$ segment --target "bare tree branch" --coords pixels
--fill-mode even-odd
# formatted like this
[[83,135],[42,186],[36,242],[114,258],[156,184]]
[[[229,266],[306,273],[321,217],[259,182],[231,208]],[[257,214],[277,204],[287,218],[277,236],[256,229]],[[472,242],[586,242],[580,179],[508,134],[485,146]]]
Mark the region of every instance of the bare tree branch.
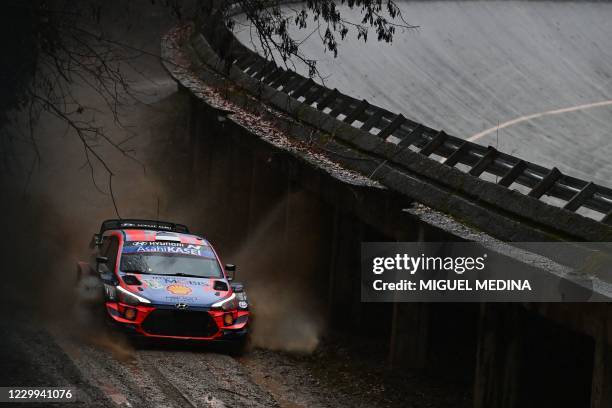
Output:
[[[307,67],[311,77],[317,76],[323,80],[316,67],[317,61],[306,56],[301,50],[302,43],[315,32],[319,33],[323,46],[337,58],[339,45],[338,40],[344,40],[352,28],[356,31],[358,39],[367,41],[370,27],[375,30],[378,41],[392,42],[397,29],[414,29],[418,27],[407,23],[394,0],[306,0],[302,8],[285,7],[284,12],[280,0],[242,0],[238,2],[252,28],[256,31],[260,49],[266,58],[276,62],[277,55],[286,67],[289,61],[296,59]],[[304,40],[296,40],[292,35],[289,28],[293,25],[300,29],[307,29],[310,15],[317,26]],[[351,21],[343,17],[337,4],[346,6],[350,9],[359,8],[361,15],[360,21]],[[226,24],[232,30],[236,23],[230,14],[228,5],[226,12]]]

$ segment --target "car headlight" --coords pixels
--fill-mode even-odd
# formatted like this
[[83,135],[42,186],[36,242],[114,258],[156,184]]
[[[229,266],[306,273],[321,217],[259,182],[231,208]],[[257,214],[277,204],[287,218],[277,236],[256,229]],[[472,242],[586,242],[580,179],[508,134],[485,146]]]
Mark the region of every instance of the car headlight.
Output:
[[148,304],[152,303],[149,300],[134,293],[129,291],[121,286],[115,286],[117,298],[120,302],[131,305],[137,305],[143,303]]
[[238,308],[238,301],[236,297],[236,293],[232,293],[229,297],[212,304],[211,307],[217,309],[221,309],[225,311],[234,310]]

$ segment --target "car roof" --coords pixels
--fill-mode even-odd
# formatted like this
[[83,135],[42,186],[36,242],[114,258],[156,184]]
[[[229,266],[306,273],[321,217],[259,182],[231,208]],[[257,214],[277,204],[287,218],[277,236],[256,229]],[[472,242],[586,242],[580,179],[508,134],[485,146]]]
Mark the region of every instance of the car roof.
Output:
[[105,221],[101,224],[99,236],[100,237],[111,231],[120,231],[127,242],[141,241],[144,242],[152,242],[156,241],[163,242],[179,242],[185,244],[210,245],[203,237],[190,233],[187,225],[158,220],[134,219],[110,219]]
[[105,231],[110,230],[142,229],[164,231],[189,234],[189,228],[185,225],[166,221],[141,219],[109,219],[102,222],[99,232],[101,236]]
[[123,233],[125,241],[130,242],[138,241],[143,242],[174,242],[186,244],[201,245],[211,246],[203,237],[191,234],[155,230],[145,229],[121,229],[120,231]]

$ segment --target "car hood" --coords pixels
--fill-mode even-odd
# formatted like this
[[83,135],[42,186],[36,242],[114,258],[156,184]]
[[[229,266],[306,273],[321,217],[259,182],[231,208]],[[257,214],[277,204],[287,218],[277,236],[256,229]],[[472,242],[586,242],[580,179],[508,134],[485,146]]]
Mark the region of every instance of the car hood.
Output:
[[222,281],[230,288],[226,280],[219,279],[188,277],[155,275],[149,274],[121,274],[122,278],[127,275],[132,275],[138,278],[143,285],[135,286],[129,286],[135,293],[148,299],[152,304],[161,305],[175,305],[178,303],[183,303],[192,306],[197,306],[206,307],[228,296],[229,291],[214,290],[215,281]]

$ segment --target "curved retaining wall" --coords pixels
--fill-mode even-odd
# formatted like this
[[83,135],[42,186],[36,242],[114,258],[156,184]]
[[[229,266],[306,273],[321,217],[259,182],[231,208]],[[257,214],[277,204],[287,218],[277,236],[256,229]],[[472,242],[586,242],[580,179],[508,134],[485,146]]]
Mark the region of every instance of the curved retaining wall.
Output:
[[[242,45],[225,25],[223,17],[213,1],[206,1],[210,8],[198,23],[198,32],[191,39],[191,46],[205,63],[223,73],[266,103],[298,120],[330,135],[337,141],[380,163],[375,169],[364,174],[391,188],[396,188],[391,177],[396,172],[418,178],[488,208],[528,224],[535,224],[558,237],[594,241],[606,241],[612,238],[612,189],[562,174],[557,168],[549,169],[501,152],[491,147],[481,146],[430,128],[394,113],[346,95],[335,89],[328,89],[292,71],[281,68]],[[408,195],[421,202],[482,228],[453,205],[430,199],[428,191],[409,191]],[[597,220],[575,213],[579,208],[586,208],[598,214]],[[522,186],[524,194],[511,188],[515,186]],[[236,8],[231,11],[236,13],[240,10]]]
[[[492,304],[467,310],[454,305],[382,304],[386,311],[360,301],[355,254],[361,242],[371,240],[408,240],[447,241],[460,236],[449,229],[446,216],[438,232],[429,218],[435,211],[424,209],[425,216],[417,217],[410,209],[409,197],[445,211],[469,223],[515,235],[508,237],[525,240],[542,230],[544,223],[554,224],[556,214],[569,214],[571,218],[559,220],[556,230],[574,231],[564,235],[596,240],[610,237],[609,226],[577,215],[480,179],[411,151],[420,166],[417,172],[395,162],[394,152],[407,153],[396,146],[303,102],[303,97],[296,98],[254,78],[235,64],[225,64],[207,41],[219,41],[219,53],[239,49],[230,32],[213,29],[220,19],[212,13],[204,17],[201,33],[194,35],[175,61],[176,72],[166,65],[181,87],[189,91],[191,106],[191,136],[195,153],[194,174],[198,174],[194,192],[211,196],[231,204],[202,210],[203,214],[220,218],[232,237],[256,230],[251,221],[277,204],[277,200],[298,185],[312,195],[316,206],[329,206],[322,233],[317,233],[328,252],[328,267],[312,268],[322,297],[329,293],[329,319],[366,332],[366,323],[375,320],[379,330],[382,320],[391,325],[390,360],[402,367],[436,367],[431,357],[441,352],[436,343],[453,355],[466,355],[459,336],[477,350],[476,361],[468,360],[466,369],[472,372],[475,363],[474,407],[498,407],[517,400],[518,387],[508,385],[546,364],[522,354],[536,345],[555,361],[577,351],[577,346],[563,342],[557,323],[594,339],[594,349],[580,350],[581,358],[596,362],[590,377],[588,368],[579,375],[600,393],[581,392],[581,407],[590,398],[592,407],[609,407],[612,351],[609,346],[612,328],[606,325],[611,315],[607,304],[564,305],[548,304],[510,305]],[[280,131],[305,144],[321,146],[342,165],[378,180],[374,188],[367,182],[358,188],[344,180],[334,181],[322,172],[322,163],[305,159],[301,154],[271,143],[256,127],[272,128],[271,123]],[[318,231],[311,223],[301,225],[294,215],[304,213],[304,208],[296,199],[284,203],[284,228],[290,241],[300,242],[295,234],[307,229]],[[552,389],[538,384],[538,395],[566,402],[565,396],[574,394],[575,384],[561,387],[551,379]],[[533,206],[512,212],[488,203],[515,199],[518,207],[526,202]],[[556,341],[551,341],[545,324],[538,317],[537,325],[527,326],[536,314],[552,320]],[[543,377],[568,379],[566,373],[552,365]],[[452,335],[455,341],[436,342],[434,333]],[[162,43],[162,51],[179,49],[178,42]],[[435,177],[422,176],[432,168],[440,175]],[[259,116],[250,115],[244,106],[251,106]],[[212,72],[211,68],[225,72],[225,78]],[[496,198],[490,188],[499,189],[501,196]],[[475,233],[460,239],[478,240]],[[181,63],[188,59],[191,67],[186,69]],[[242,191],[252,197],[240,200]],[[534,218],[516,215],[520,210]],[[518,366],[515,361],[525,361],[528,366]],[[288,270],[275,264],[275,270]],[[484,246],[490,237],[482,237]],[[261,104],[252,95],[260,96]],[[533,391],[526,394],[532,400]]]

